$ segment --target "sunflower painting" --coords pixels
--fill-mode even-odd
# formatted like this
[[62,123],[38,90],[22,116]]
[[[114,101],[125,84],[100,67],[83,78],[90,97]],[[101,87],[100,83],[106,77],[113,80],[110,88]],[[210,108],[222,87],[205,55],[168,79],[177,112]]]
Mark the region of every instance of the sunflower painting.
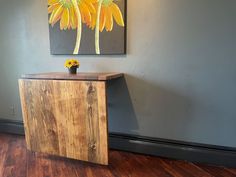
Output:
[[125,54],[125,50],[126,24],[126,0],[48,0],[49,27],[50,37],[51,54],[75,54],[73,55],[82,54]]

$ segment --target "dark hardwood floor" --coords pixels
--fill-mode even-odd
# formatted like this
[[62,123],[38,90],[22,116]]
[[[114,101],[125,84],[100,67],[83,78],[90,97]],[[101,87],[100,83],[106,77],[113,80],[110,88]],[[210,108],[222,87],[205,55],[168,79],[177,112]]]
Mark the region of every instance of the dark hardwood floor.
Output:
[[182,161],[172,160],[168,159],[123,152],[111,150],[109,156],[109,166],[94,165],[94,164],[47,155],[45,154],[31,152],[26,149],[24,137],[22,136],[4,134],[0,134],[0,177],[214,177],[236,177],[236,169],[210,166],[199,164],[189,163]]

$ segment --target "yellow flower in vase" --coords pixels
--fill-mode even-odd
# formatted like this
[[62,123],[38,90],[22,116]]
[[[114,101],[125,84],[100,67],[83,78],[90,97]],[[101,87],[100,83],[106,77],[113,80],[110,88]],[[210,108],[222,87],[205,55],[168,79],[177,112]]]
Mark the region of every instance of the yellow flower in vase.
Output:
[[67,59],[64,64],[64,66],[68,68],[75,67],[79,67],[80,65],[79,61],[75,59]]
[[85,23],[91,23],[92,17],[91,18],[91,13],[95,13],[95,9],[93,5],[98,1],[96,0],[48,0],[48,12],[50,15],[49,22],[52,26],[53,27],[59,20],[60,22],[60,29],[63,30],[72,29],[76,29],[77,27],[77,35],[75,48],[73,54],[78,54],[79,52],[81,38],[82,28],[82,22]]
[[69,59],[65,61],[64,65],[67,69],[68,68],[70,74],[76,74],[77,70],[77,69],[80,65],[79,61],[75,59]]

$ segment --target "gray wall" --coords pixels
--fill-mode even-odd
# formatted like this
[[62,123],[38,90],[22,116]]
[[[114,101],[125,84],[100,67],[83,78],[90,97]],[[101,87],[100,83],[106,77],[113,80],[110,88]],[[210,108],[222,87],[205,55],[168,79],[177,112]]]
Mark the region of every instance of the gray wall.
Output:
[[[110,131],[128,133],[163,138],[236,147],[236,90],[236,11],[236,0],[231,0],[128,0],[128,54],[124,56],[79,56],[78,58],[81,62],[81,71],[115,71],[127,73],[126,78],[109,84],[109,96],[110,118],[109,127]],[[0,71],[0,117],[10,119],[22,119],[18,90],[17,79],[24,73],[33,73],[53,71],[66,71],[63,67],[63,62],[69,56],[51,56],[49,50],[49,36],[47,18],[47,0],[0,0],[0,54],[1,58]],[[12,105],[16,109],[14,114],[12,110]]]

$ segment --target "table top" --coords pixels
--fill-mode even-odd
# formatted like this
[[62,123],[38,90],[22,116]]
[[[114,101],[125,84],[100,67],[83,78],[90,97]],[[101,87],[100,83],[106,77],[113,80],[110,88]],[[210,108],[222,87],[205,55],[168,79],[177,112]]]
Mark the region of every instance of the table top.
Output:
[[23,79],[36,79],[53,80],[76,80],[101,81],[105,81],[114,79],[119,78],[124,76],[124,74],[122,73],[92,73],[80,72],[76,74],[71,74],[63,72],[50,72],[52,73],[48,73],[30,74],[25,74],[20,77]]

